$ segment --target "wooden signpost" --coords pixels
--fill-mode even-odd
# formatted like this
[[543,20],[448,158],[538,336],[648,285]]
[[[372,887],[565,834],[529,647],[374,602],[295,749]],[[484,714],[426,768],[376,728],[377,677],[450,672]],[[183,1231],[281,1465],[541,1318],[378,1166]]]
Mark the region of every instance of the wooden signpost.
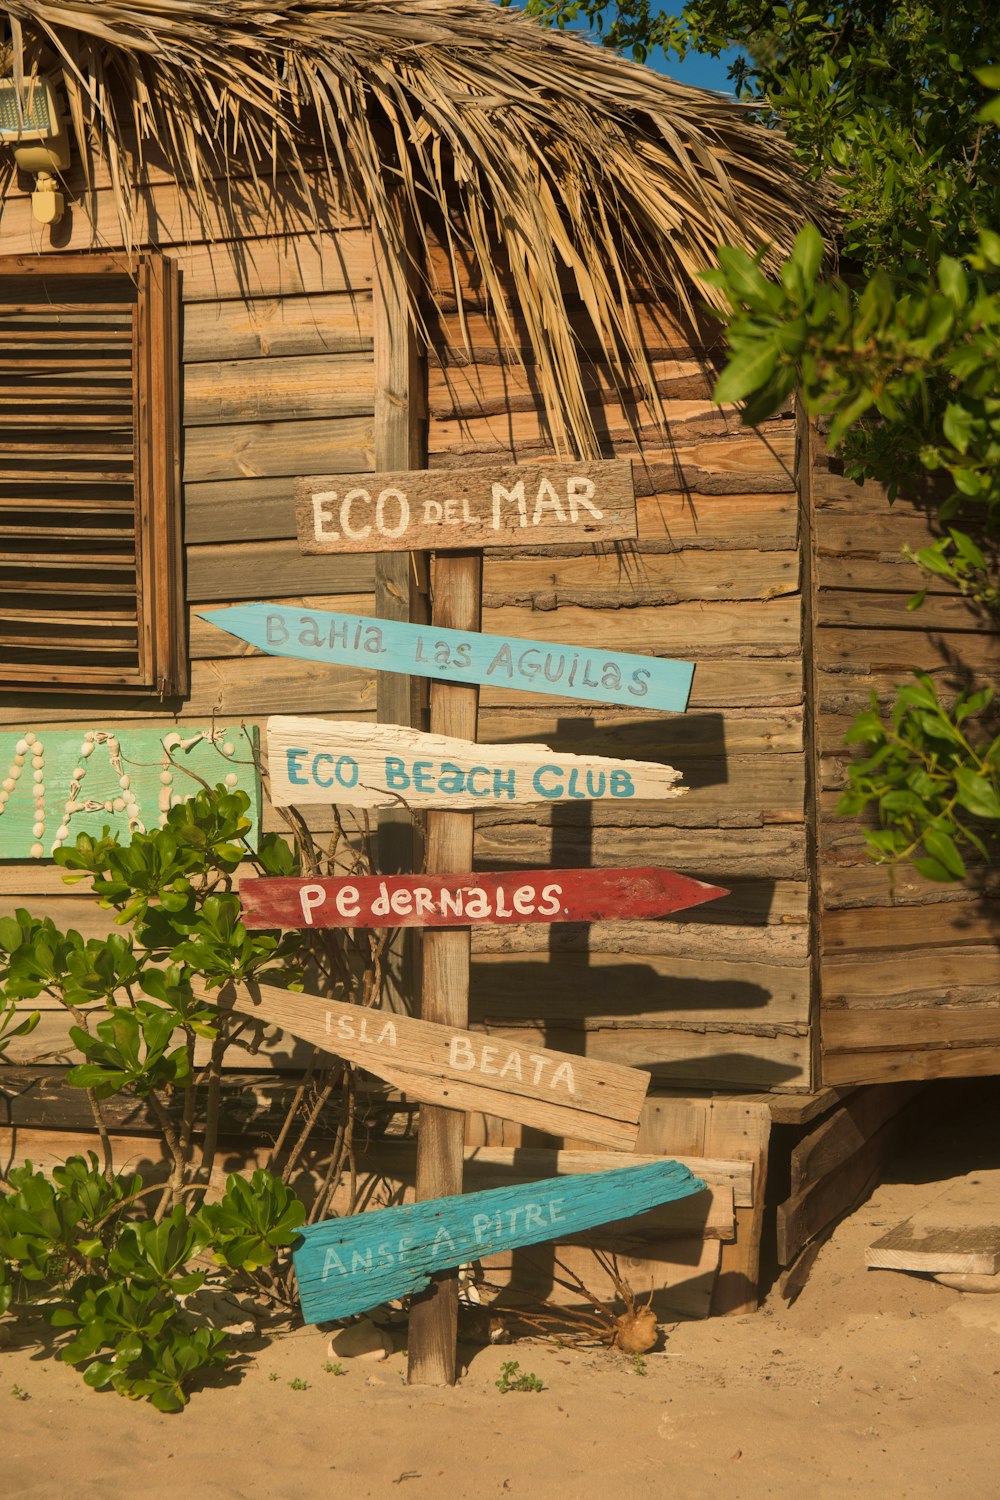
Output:
[[665,870],[650,868],[624,869],[578,869],[442,875],[315,879],[265,878],[244,881],[239,888],[244,923],[249,929],[319,927],[379,928],[416,927],[420,928],[653,919],[728,895],[726,890]]
[[473,742],[396,726],[276,715],[267,721],[267,740],[272,802],[277,806],[341,803],[358,807],[376,808],[404,804],[413,808],[458,809],[567,800],[630,800],[682,796],[679,772],[663,764],[558,753],[537,744],[484,747]]
[[[336,723],[285,717],[271,719],[267,731],[272,799],[277,806],[341,803],[365,808],[427,808],[425,870],[448,880],[472,870],[474,807],[532,802],[673,797],[683,792],[673,768],[650,763],[562,755],[532,744],[485,750],[476,745],[478,684],[486,681],[585,700],[684,709],[690,688],[691,666],[592,650],[480,636],[482,548],[623,541],[638,535],[631,461],[545,462],[535,464],[298,479],[295,488],[299,540],[304,553],[377,553],[434,550],[432,622],[427,628],[276,609],[234,621],[225,610],[208,616],[265,649],[315,660],[360,661],[383,671],[431,677],[429,736],[396,724]],[[528,1097],[520,1053],[467,1033],[471,922],[479,905],[464,886],[462,927],[425,922],[420,1023],[396,1016],[384,1023],[398,1029],[421,1024],[449,1039],[449,1070],[410,1071],[371,1061],[371,1047],[363,1063],[422,1101],[417,1152],[417,1203],[461,1194],[465,1108],[478,1108],[560,1133],[616,1145],[634,1139],[638,1119],[635,1086],[642,1073],[570,1059],[551,1064],[550,1082],[570,1076],[585,1093],[571,1125],[569,1103]],[[410,1313],[409,1379],[439,1383],[455,1380],[457,1301],[456,1261],[438,1259],[424,1273]],[[402,311],[375,354],[395,368],[395,387],[410,391],[402,370],[412,340]],[[370,902],[388,901],[396,926],[406,918],[406,886],[388,883]],[[397,399],[394,409],[408,418],[407,434],[392,450],[414,454],[413,403]],[[533,877],[522,877],[510,891],[510,906],[529,905]],[[288,1024],[294,997],[260,992],[269,1008],[281,996],[279,1024]],[[405,284],[406,267],[386,253],[392,286]],[[544,921],[554,896],[542,890],[532,908]],[[491,886],[493,920],[509,887]],[[553,1054],[538,1050],[539,1087]],[[609,1113],[608,1102],[620,1088],[622,1102]],[[435,895],[445,910],[446,887]]]
[[304,1227],[293,1253],[303,1317],[310,1323],[338,1319],[422,1290],[435,1272],[497,1253],[584,1231],[612,1221],[631,1218],[659,1205],[702,1192],[706,1184],[678,1162],[667,1160],[617,1170],[551,1179],[368,1212]]
[[473,1111],[496,1115],[554,1134],[626,1151],[634,1147],[641,1110],[651,1075],[635,1068],[599,1063],[540,1047],[517,1045],[454,1025],[441,1024],[267,986],[227,986],[221,992],[195,980],[195,995],[207,1003],[263,1020],[363,1068],[421,1102],[443,1107],[447,1111]]
[[415,470],[392,473],[323,476],[298,479],[294,485],[299,541],[303,553],[353,553],[604,542],[633,539],[638,535],[631,461],[624,459],[584,463],[551,462],[437,471]]
[[192,798],[206,783],[249,793],[250,840],[256,841],[260,818],[260,779],[256,768],[257,732],[255,728],[192,727],[147,729],[105,724],[68,730],[42,729],[0,734],[0,859],[51,858],[55,850],[74,842],[81,832],[98,838],[106,828],[125,845],[135,832],[150,831],[163,824],[171,807]]
[[321,611],[258,603],[198,612],[203,619],[270,654],[332,664],[459,682],[495,685],[587,701],[677,712],[686,710],[694,671],[694,664],[648,656],[512,638]]

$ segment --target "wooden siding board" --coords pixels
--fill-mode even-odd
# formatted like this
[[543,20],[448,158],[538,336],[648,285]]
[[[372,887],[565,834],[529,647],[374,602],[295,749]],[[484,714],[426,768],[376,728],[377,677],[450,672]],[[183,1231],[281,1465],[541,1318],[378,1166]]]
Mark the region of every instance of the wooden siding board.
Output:
[[372,301],[370,292],[343,292],[338,294],[193,302],[185,302],[182,353],[184,363],[254,360],[371,352],[373,338]]
[[371,237],[368,229],[359,227],[339,231],[242,239],[238,257],[214,244],[180,244],[170,249],[182,272],[182,294],[184,305],[240,299],[286,298],[301,295],[330,295],[353,290],[360,294],[370,292],[373,277]]
[[998,1047],[995,1041],[987,1040],[978,1045],[934,1048],[914,1044],[907,1050],[824,1052],[823,1063],[824,1076],[834,1084],[861,1084],[911,1080],[940,1080],[950,1078],[993,1076],[998,1072]]
[[[137,198],[134,237],[139,244],[160,248],[209,242],[221,261],[228,253],[240,264],[245,260],[244,239],[297,237],[316,230],[312,213],[302,201],[297,180],[290,176],[277,177],[269,208],[263,209],[252,193],[241,194],[238,180],[230,203],[224,194],[203,206],[172,183],[155,184]],[[87,195],[81,184],[78,200],[70,192],[65,217],[60,227],[60,253],[94,249],[126,249],[114,190],[105,187]],[[11,194],[4,203],[2,225],[4,253],[34,255],[46,249],[43,227],[33,218],[30,197]],[[334,232],[362,227],[337,205],[325,180],[319,175],[311,185],[321,231]],[[232,252],[226,249],[227,242],[237,242]]]
[[[935,1006],[976,1000],[980,1003],[995,1003],[1000,996],[1000,956],[995,943],[958,947],[915,945],[907,949],[907,961],[900,962],[899,952],[852,954],[842,956],[824,955],[824,996],[828,1009],[851,1007],[904,1009],[912,1004]],[[927,911],[922,908],[923,928],[934,930]]]
[[[716,476],[724,493],[749,493],[754,477],[761,491],[794,490],[794,443],[777,428],[772,441],[739,435],[699,434],[677,432],[674,446],[655,451],[655,445],[662,442],[662,430],[640,428],[638,432],[625,413],[614,407],[604,411],[600,422],[602,447],[618,456],[635,455],[656,466],[651,478],[657,492],[678,492],[693,487],[688,476],[703,476],[708,483]],[[541,413],[522,413],[505,420],[498,417],[429,423],[428,450],[432,468],[439,457],[453,465],[474,454],[492,455],[507,453],[518,462],[556,453],[554,445]]]
[[[601,645],[610,650],[640,650],[653,655],[683,656],[685,652],[726,657],[742,646],[769,656],[798,655],[800,622],[797,598],[760,601],[688,602],[656,607],[640,606],[627,610],[605,611],[601,621]],[[483,608],[483,629],[490,633],[571,644],[592,642],[595,625],[593,611],[569,604],[554,611],[532,610],[506,605],[499,608]]]
[[327,420],[284,421],[226,424],[204,428],[196,427],[186,430],[183,477],[185,482],[284,476],[294,477],[302,472],[355,473],[370,470],[374,464],[373,419],[367,415]]
[[[541,401],[537,378],[531,366],[510,365],[460,364],[456,358],[452,364],[431,363],[428,382],[428,406],[431,419],[447,420],[468,416],[496,415],[509,411],[533,410]],[[708,409],[715,377],[695,358],[684,360],[652,360],[651,366],[657,389],[665,400],[673,402],[699,402],[701,410]],[[584,391],[614,398],[618,391],[609,369],[596,364],[585,364],[582,371]],[[642,392],[635,388],[629,392],[633,399]]]
[[[618,860],[638,859],[645,847],[649,859],[731,888],[734,879],[759,879],[758,914],[769,911],[768,903],[788,883],[789,905],[796,921],[802,908],[797,885],[804,877],[804,841],[801,830],[794,825],[772,825],[763,829],[681,829],[655,824],[644,806],[642,822],[598,821],[575,825],[549,822],[516,822],[477,818],[476,843],[479,868],[531,867],[556,849],[562,862],[612,866]],[[703,875],[695,874],[701,861]]]
[[[709,951],[723,963],[803,966],[808,956],[806,927],[784,920],[753,925],[744,917],[742,924],[734,910],[715,923],[678,920],[633,922],[619,921],[558,925],[553,928],[546,951],[550,954],[576,955],[602,953],[639,959],[651,954],[658,960],[702,960]],[[472,954],[528,955],[538,961],[539,939],[530,926],[523,924],[504,927],[480,927],[472,933]]]
[[185,367],[183,385],[184,422],[187,428],[244,422],[275,421],[371,415],[375,409],[370,360],[362,356],[316,355],[302,358],[241,359],[202,363]]
[[479,737],[483,743],[538,739],[571,752],[613,754],[642,759],[660,755],[666,758],[697,755],[712,758],[742,754],[798,754],[802,744],[802,717],[799,710],[723,708],[716,712],[689,710],[683,716],[653,713],[638,715],[592,708],[587,717],[532,710],[532,699],[525,695],[523,709],[496,709],[480,714]]
[[672,606],[684,601],[712,601],[768,600],[798,592],[798,554],[793,551],[692,551],[646,554],[641,549],[617,554],[595,553],[574,558],[543,559],[510,557],[502,559],[487,558],[484,568],[484,603],[488,608],[518,603],[547,610],[572,605],[623,611],[646,605]]
[[973,904],[980,899],[979,880],[986,871],[978,871],[976,883],[948,885],[926,879],[908,867],[891,874],[889,867],[877,865],[867,857],[856,834],[847,828],[831,831],[822,866],[824,903],[827,910],[858,906],[888,906],[950,902]]
[[955,947],[996,942],[1000,933],[1000,901],[984,901],[971,908],[965,904],[951,903],[934,907],[931,914],[924,906],[904,906],[870,909],[844,909],[825,913],[823,920],[824,949],[830,956],[842,952],[882,952],[939,946]]
[[907,601],[916,590],[917,578],[909,591],[896,593],[874,589],[825,588],[822,592],[820,607],[823,629],[871,630],[878,629],[909,632],[913,641],[911,653],[923,649],[916,639],[930,632],[946,632],[957,650],[964,655],[968,634],[995,636],[986,623],[978,619],[963,599],[950,596],[930,595],[917,611],[907,612]]
[[898,1007],[875,1009],[855,1008],[831,1011],[824,1021],[824,1048],[827,1053],[853,1051],[908,1052],[918,1045],[928,1048],[962,1048],[970,1045],[997,1046],[1000,1042],[1000,1008],[942,1006],[930,1008],[917,1006],[907,1010]]
[[207,543],[226,544],[260,540],[289,542],[293,540],[294,524],[293,476],[266,476],[262,478],[187,483],[184,488],[185,538],[189,547]]
[[[961,659],[961,667],[954,662],[948,649],[951,636],[921,641],[920,633],[903,628],[846,628],[821,624],[816,638],[818,664],[826,668],[840,668],[849,677],[865,677],[873,673],[897,673],[902,680],[909,676],[917,662],[932,675],[960,674],[963,667],[995,672],[997,656],[997,636],[982,632],[963,633],[954,648]],[[865,685],[859,684],[862,694]]]
[[[231,658],[224,661],[197,661],[192,664],[189,694],[174,701],[174,713],[166,711],[163,722],[188,721],[214,715],[236,718],[299,711],[305,702],[325,713],[361,718],[374,709],[374,675],[346,669],[332,670],[303,664],[303,669],[290,678],[280,658],[262,660]],[[49,695],[34,702],[34,716],[50,724],[148,720],[149,704],[138,704],[134,698],[116,698],[104,690],[95,701],[78,691],[70,695]],[[4,694],[0,698],[0,727],[22,727],[26,718],[23,698]]]

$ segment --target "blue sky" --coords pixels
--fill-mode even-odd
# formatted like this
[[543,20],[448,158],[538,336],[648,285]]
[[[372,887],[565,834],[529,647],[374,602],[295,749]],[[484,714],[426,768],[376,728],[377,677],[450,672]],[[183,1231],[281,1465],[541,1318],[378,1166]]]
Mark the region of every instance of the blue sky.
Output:
[[[727,76],[729,64],[738,54],[738,49],[731,49],[719,58],[689,53],[682,64],[675,56],[665,57],[661,49],[657,49],[647,62],[653,70],[693,86],[729,93],[733,90]],[[680,14],[675,11],[668,11],[666,6],[653,6],[654,14]],[[568,28],[584,30],[588,29],[585,24]],[[514,4],[521,4],[524,0],[514,0]]]
[[738,55],[735,48],[716,59],[700,54],[689,53],[682,64],[675,56],[665,59],[659,49],[647,64],[657,71],[687,84],[728,93],[733,89],[727,77],[729,62]]

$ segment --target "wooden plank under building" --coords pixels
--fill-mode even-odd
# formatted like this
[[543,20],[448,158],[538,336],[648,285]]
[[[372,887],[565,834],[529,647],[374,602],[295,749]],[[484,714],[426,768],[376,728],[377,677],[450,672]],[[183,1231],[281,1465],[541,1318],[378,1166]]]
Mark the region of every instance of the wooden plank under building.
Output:
[[866,1265],[871,1268],[919,1272],[994,1276],[1000,1269],[1000,1170],[979,1170],[935,1187],[935,1194],[914,1214],[891,1229],[866,1250]]

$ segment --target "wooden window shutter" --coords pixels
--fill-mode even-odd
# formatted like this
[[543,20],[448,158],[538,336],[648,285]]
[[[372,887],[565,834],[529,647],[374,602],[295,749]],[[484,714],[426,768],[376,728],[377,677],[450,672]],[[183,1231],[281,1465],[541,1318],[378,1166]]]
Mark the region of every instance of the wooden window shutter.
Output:
[[155,252],[133,258],[101,254],[0,257],[0,685],[23,691],[107,691],[164,697],[184,692],[186,681],[179,468],[179,280],[175,264]]

